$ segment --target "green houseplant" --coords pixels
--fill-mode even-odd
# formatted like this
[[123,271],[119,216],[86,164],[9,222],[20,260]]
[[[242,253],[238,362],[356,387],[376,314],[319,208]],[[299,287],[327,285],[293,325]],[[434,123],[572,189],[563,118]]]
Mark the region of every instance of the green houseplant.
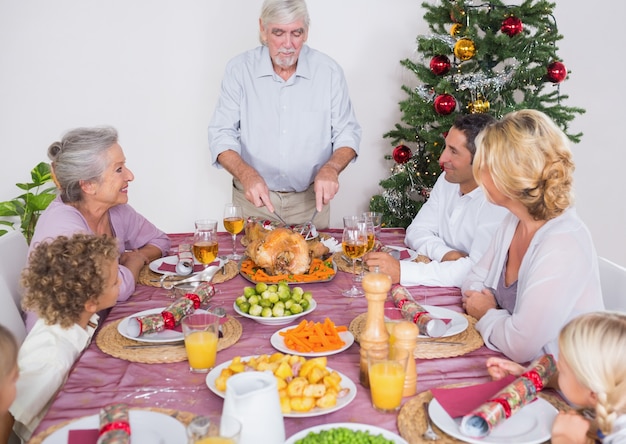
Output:
[[31,183],[17,183],[16,186],[25,192],[9,201],[0,202],[0,237],[9,231],[2,227],[9,227],[16,231],[16,217],[19,218],[19,226],[29,245],[32,238],[37,221],[42,211],[46,209],[50,203],[56,196],[56,187],[53,182],[52,178],[50,165],[45,162],[41,162],[31,170]]

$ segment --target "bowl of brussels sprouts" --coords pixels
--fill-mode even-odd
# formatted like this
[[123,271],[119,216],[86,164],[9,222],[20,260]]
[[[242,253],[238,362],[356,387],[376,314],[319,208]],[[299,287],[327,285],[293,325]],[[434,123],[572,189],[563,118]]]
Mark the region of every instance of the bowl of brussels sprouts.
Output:
[[236,298],[233,307],[236,313],[264,325],[285,325],[291,323],[315,310],[317,304],[310,291],[305,291],[299,286],[290,287],[287,283],[282,282],[277,284],[258,283],[254,286],[248,286],[244,287],[242,294]]

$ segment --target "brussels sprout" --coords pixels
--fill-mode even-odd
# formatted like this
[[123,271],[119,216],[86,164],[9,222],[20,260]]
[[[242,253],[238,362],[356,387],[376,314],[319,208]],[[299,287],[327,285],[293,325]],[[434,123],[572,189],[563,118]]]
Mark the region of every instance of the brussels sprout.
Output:
[[279,297],[278,293],[275,292],[271,292],[269,297],[269,301],[274,304],[278,302],[279,302]]
[[258,282],[260,283],[257,283],[255,288],[257,293],[260,294],[264,291],[267,290],[268,286],[266,283]]
[[310,305],[308,300],[304,299],[302,299],[299,304],[302,308],[304,312],[305,311],[309,308]]
[[260,316],[263,309],[264,308],[257,304],[255,304],[250,306],[248,313],[253,316]]
[[256,290],[255,287],[247,286],[245,288],[244,286],[243,294],[244,296],[249,297],[256,294]]
[[271,292],[276,292],[278,288],[278,285],[274,284],[268,286],[268,290]]
[[268,300],[270,299],[261,299],[259,303],[260,306],[265,308],[266,307],[272,308],[272,303]]
[[295,286],[297,287],[293,287],[291,293],[292,291],[292,295],[298,294],[298,295],[302,296],[304,292],[305,291],[301,288],[303,287]]
[[272,309],[272,315],[275,317],[280,317],[284,316],[284,307],[278,306],[280,305],[275,305]]
[[295,302],[291,299],[290,299],[284,302],[284,304],[286,309],[290,310],[292,306]]
[[245,302],[246,303],[248,302],[246,297],[245,295],[241,295],[236,298],[235,303],[239,306],[243,303]]
[[303,295],[303,298],[307,300],[309,303],[313,298],[313,296],[311,292],[309,291],[305,291]]
[[249,304],[254,305],[259,303],[260,299],[258,295],[253,295],[249,297],[247,301]]
[[301,305],[296,303],[295,303],[291,306],[290,311],[294,314],[298,314],[303,312],[303,309]]
[[272,309],[269,307],[265,307],[262,309],[261,316],[262,317],[272,317]]
[[241,311],[245,313],[248,313],[250,309],[251,305],[247,302],[244,302],[239,305],[238,306]]

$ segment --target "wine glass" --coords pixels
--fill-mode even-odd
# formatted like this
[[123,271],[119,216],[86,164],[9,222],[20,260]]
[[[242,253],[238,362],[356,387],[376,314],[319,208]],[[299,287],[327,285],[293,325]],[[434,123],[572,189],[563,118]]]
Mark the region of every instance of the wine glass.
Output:
[[237,204],[227,203],[224,209],[224,214],[223,223],[226,230],[231,234],[233,243],[233,249],[232,254],[228,256],[228,259],[237,261],[243,258],[241,255],[237,254],[236,249],[236,237],[244,228],[243,208]]
[[360,289],[356,287],[356,259],[361,257],[365,254],[367,246],[367,239],[366,224],[362,223],[357,223],[356,226],[347,225],[344,229],[342,239],[342,246],[344,254],[352,260],[353,274],[353,284],[351,288],[342,292],[342,295],[348,297],[359,297],[364,295],[364,292]]
[[192,248],[195,259],[206,267],[209,264],[214,261],[218,254],[217,227],[217,221],[213,220],[199,220],[194,223],[196,227],[194,235]]
[[[375,229],[371,219],[367,218],[358,219],[358,224],[364,224],[367,236],[367,245],[365,254],[366,254],[373,250],[375,244],[376,238],[375,233]],[[364,275],[365,267],[363,258],[360,258],[361,264],[361,268],[360,273],[356,279],[358,282],[362,281]]]

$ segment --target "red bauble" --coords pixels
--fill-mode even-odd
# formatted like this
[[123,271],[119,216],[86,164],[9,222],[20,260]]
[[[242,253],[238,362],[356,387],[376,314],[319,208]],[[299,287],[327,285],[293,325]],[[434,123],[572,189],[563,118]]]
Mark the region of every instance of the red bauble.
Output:
[[501,28],[500,28],[502,32],[510,37],[512,37],[517,34],[523,31],[523,26],[522,21],[518,18],[514,16],[510,16],[505,19],[502,23]]
[[430,68],[432,72],[436,75],[444,75],[448,73],[451,67],[451,63],[447,56],[443,55],[435,55],[430,62]]
[[436,112],[440,115],[448,115],[453,112],[456,107],[456,102],[455,98],[451,95],[447,94],[441,94],[435,98],[434,103],[434,107]]
[[547,78],[550,82],[555,83],[559,83],[563,81],[567,76],[567,69],[562,62],[555,61],[549,64],[547,68]]
[[394,148],[392,156],[395,162],[402,164],[406,163],[412,156],[411,150],[408,146],[404,145],[399,145]]

